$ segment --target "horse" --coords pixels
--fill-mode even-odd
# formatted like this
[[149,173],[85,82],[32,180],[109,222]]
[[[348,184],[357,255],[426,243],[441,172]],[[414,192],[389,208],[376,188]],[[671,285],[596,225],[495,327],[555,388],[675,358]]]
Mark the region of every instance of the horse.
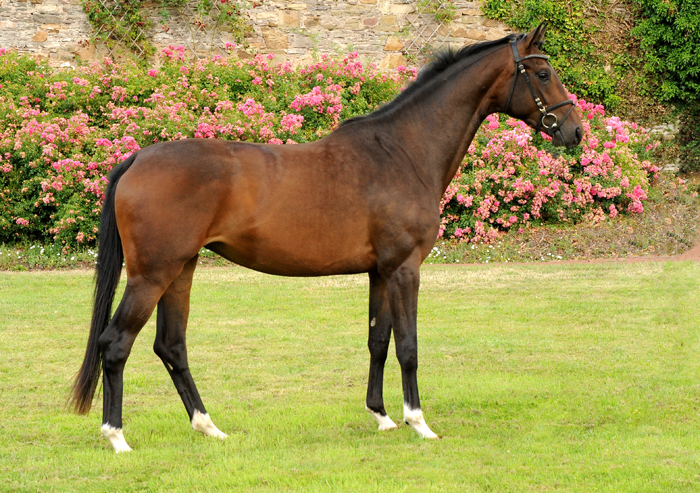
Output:
[[[369,273],[369,375],[365,407],[383,431],[398,427],[385,410],[383,399],[383,375],[392,333],[403,385],[403,419],[422,439],[438,438],[423,419],[417,381],[417,305],[421,264],[431,250],[439,234],[441,197],[456,173],[480,124],[490,113],[503,112],[550,136],[556,146],[576,147],[582,139],[581,120],[571,99],[541,49],[547,24],[543,24],[528,34],[516,34],[439,53],[394,100],[369,114],[344,121],[334,131],[318,141],[292,146],[205,139],[191,139],[155,144],[135,152],[111,171],[101,214],[93,312],[85,356],[72,388],[71,405],[77,413],[88,413],[102,372],[103,412],[101,431],[117,453],[131,450],[122,431],[123,370],[135,339],[157,306],[157,324],[154,350],[165,366],[183,402],[193,429],[208,436],[226,438],[208,415],[187,364],[186,333],[192,281],[200,250],[204,247],[237,264],[265,273],[283,276],[318,276]],[[110,315],[123,263],[128,274],[124,294],[111,320]]]

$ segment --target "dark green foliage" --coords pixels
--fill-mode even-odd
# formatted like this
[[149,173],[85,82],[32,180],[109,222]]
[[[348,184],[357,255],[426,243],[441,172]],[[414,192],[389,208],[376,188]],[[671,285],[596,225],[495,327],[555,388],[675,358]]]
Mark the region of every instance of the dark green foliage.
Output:
[[636,0],[641,7],[644,18],[631,32],[640,38],[644,55],[645,69],[655,77],[656,87],[655,96],[665,103],[674,103],[681,109],[679,142],[680,146],[681,170],[687,172],[700,170],[700,78],[700,3],[696,0]]
[[[604,56],[590,40],[599,30],[597,22],[591,22],[585,15],[585,3],[579,0],[562,1],[554,0],[487,0],[482,10],[490,18],[500,20],[521,32],[528,32],[545,20],[549,23],[543,51],[552,56],[551,62],[567,89],[585,100],[602,104],[612,111],[617,111],[622,101],[617,89],[625,70],[613,70],[610,65],[606,71],[607,62]],[[613,60],[616,64],[623,65],[627,62],[622,58]]]
[[678,137],[679,147],[680,145],[681,171],[685,172],[700,171],[700,101],[695,103],[686,105],[680,117],[680,129]]
[[656,95],[665,102],[677,101],[688,102],[700,98],[700,3],[696,0],[635,0],[641,6],[643,18],[631,32],[640,39],[646,70],[658,77],[659,86]]

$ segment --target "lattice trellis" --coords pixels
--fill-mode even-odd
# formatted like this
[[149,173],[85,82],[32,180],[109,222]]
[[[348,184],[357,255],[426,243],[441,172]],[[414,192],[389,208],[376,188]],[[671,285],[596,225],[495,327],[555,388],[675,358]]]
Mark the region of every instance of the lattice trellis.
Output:
[[221,41],[221,37],[223,33],[216,19],[222,12],[218,5],[218,2],[213,2],[211,9],[208,13],[197,10],[197,2],[189,2],[177,11],[177,17],[173,17],[174,22],[170,25],[173,32],[177,38],[185,41],[185,47],[191,56],[196,57],[210,56],[215,49],[223,48]]
[[145,30],[138,26],[132,26],[132,36],[122,32],[119,28],[128,14],[121,6],[120,2],[115,0],[97,0],[107,14],[107,17],[113,22],[103,23],[96,29],[94,36],[96,40],[103,40],[101,44],[106,51],[108,56],[113,57],[122,49],[126,48],[140,57],[146,56],[146,50],[143,45],[147,45],[149,42]]
[[[179,42],[185,44],[189,57],[201,57],[211,55],[213,51],[224,47],[221,40],[223,32],[216,20],[222,12],[217,3],[213,2],[209,4],[211,8],[210,12],[200,11],[196,6],[200,3],[194,0],[180,7],[169,9],[170,17],[167,21],[168,28]],[[107,56],[113,57],[126,50],[130,51],[138,57],[142,58],[148,55],[147,47],[151,45],[152,34],[147,28],[135,25],[131,27],[131,32],[127,33],[119,27],[128,14],[123,11],[118,0],[97,0],[102,6],[111,22],[105,23],[96,29],[94,37]],[[161,25],[157,25],[153,30],[157,32]]]
[[405,53],[419,63],[425,62],[434,50],[446,45],[453,40],[448,24],[439,20],[441,10],[447,12],[448,7],[446,2],[434,2],[430,5],[421,5],[425,2],[418,2],[406,1],[405,4],[414,4],[414,10],[403,15],[403,25],[408,27],[410,37],[404,48]]

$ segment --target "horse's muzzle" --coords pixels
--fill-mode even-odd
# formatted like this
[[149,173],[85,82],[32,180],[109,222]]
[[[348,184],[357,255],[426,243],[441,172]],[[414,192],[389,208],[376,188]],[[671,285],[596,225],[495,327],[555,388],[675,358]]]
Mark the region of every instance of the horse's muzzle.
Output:
[[580,144],[583,136],[582,128],[578,125],[571,129],[565,129],[560,127],[552,136],[552,141],[555,146],[560,147],[565,147],[569,149],[576,147]]

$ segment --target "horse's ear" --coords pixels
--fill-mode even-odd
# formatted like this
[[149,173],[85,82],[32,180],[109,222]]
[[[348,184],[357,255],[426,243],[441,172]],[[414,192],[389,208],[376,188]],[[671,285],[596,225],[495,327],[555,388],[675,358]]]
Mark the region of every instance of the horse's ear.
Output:
[[544,21],[531,33],[527,36],[530,38],[527,46],[530,48],[534,45],[540,47],[543,43],[546,30],[548,23]]

